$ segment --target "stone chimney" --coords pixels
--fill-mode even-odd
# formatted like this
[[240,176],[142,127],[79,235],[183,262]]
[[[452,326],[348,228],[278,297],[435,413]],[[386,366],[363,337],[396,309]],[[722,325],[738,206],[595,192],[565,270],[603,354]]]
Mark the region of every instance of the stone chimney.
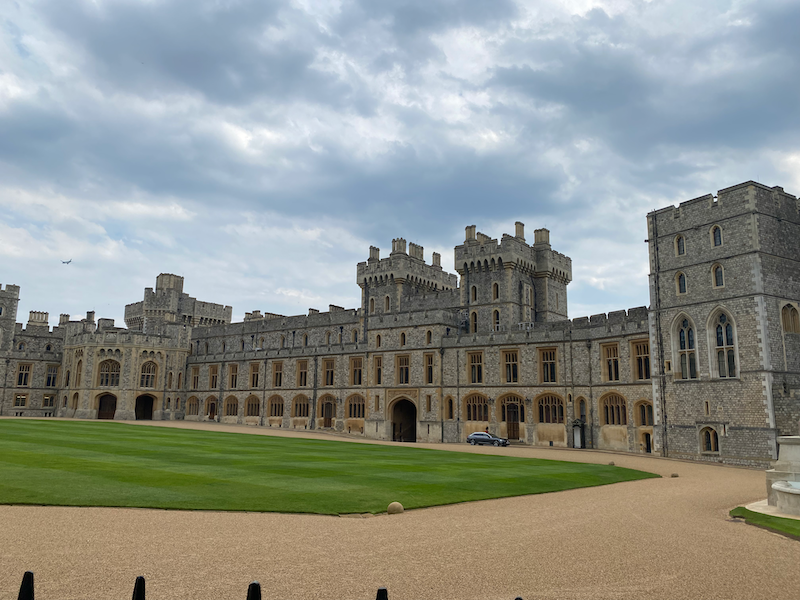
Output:
[[520,240],[524,242],[525,241],[524,230],[524,225],[522,222],[518,221],[515,224],[515,237]]
[[438,253],[434,252],[432,255],[432,265],[437,267],[441,267],[441,255]]
[[470,225],[465,228],[465,241],[475,240],[476,238],[476,225]]

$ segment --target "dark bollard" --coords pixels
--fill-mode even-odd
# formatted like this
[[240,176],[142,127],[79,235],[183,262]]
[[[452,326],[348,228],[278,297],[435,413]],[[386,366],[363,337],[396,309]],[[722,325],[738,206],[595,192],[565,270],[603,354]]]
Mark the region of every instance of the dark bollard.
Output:
[[136,579],[132,597],[132,600],[145,600],[145,580],[143,576],[138,576]]
[[18,600],[34,600],[34,583],[33,572],[29,571],[26,571],[23,577],[18,596]]
[[377,593],[376,600],[388,600],[388,594],[387,589],[388,588],[382,587],[378,589]]
[[247,600],[262,600],[261,589],[259,582],[253,581],[248,588],[247,596]]

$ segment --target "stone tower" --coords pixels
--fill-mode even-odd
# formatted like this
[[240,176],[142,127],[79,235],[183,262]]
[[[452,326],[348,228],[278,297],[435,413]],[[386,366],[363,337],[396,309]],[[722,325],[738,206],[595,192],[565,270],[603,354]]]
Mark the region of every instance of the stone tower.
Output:
[[0,351],[11,351],[14,336],[20,289],[19,286],[9,284],[4,287],[0,284]]
[[776,456],[776,435],[797,434],[800,421],[800,335],[790,318],[800,299],[800,224],[798,200],[778,187],[772,188],[751,181],[648,214],[650,268],[651,323],[657,422],[655,430],[656,445],[668,456],[727,462],[766,461]]
[[523,223],[517,221],[514,236],[504,234],[500,242],[476,231],[476,225],[466,227],[465,244],[455,247],[455,266],[461,277],[460,294],[461,307],[468,311],[468,329],[479,333],[494,331],[509,331],[532,326],[533,322],[549,322],[567,319],[567,286],[571,279],[571,259],[551,249],[548,229],[536,229],[533,246],[526,243]]

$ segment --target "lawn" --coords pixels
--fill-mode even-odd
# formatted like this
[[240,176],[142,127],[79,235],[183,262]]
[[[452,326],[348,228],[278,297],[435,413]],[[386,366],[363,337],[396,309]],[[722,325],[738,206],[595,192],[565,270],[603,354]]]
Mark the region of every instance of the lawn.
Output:
[[800,520],[782,518],[751,511],[743,507],[738,507],[730,511],[731,516],[745,519],[746,523],[754,525],[792,537],[796,539],[800,540]]
[[312,513],[329,514],[384,512],[391,501],[400,501],[407,509],[477,500],[542,493],[649,478],[658,475],[611,466],[429,450],[408,445],[402,447],[137,426],[111,422],[18,421],[0,420],[0,504],[25,504]]

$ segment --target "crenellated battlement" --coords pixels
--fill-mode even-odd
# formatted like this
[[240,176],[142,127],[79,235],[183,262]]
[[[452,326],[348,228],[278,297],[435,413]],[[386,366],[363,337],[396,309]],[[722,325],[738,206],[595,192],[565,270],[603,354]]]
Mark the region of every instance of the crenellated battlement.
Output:
[[445,290],[457,288],[458,282],[457,276],[443,271],[441,264],[441,256],[437,253],[433,253],[431,265],[425,263],[423,246],[413,243],[408,244],[408,253],[406,240],[402,238],[392,239],[392,252],[388,258],[380,259],[380,249],[374,246],[370,246],[370,255],[368,261],[357,264],[357,283],[362,289],[399,284],[409,284],[416,288],[424,290]]
[[532,274],[552,276],[567,284],[572,280],[571,259],[565,255],[551,249],[549,238],[549,230],[542,228],[534,231],[534,242],[532,246],[525,242],[523,222],[515,222],[515,235],[504,234],[499,241],[477,231],[475,225],[467,226],[465,230],[465,242],[455,248],[455,268],[462,277],[470,270],[494,268],[517,268]]
[[800,208],[797,197],[786,192],[779,186],[770,187],[754,181],[748,181],[718,191],[716,195],[710,193],[661,209],[649,213],[650,234],[652,235],[652,219],[657,219],[659,235],[671,235],[689,228],[712,224],[735,216],[756,212],[773,215],[786,220],[797,221]]

